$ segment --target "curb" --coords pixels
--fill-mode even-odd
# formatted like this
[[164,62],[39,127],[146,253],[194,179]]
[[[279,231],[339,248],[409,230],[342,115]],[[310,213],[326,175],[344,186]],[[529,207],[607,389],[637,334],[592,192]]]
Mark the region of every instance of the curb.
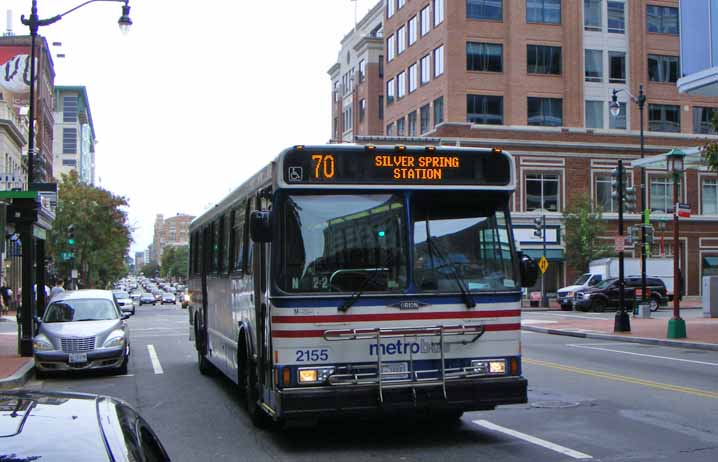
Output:
[[20,387],[26,383],[29,377],[34,371],[34,359],[29,359],[31,360],[27,362],[19,369],[12,375],[6,378],[0,379],[0,390],[5,389],[10,389]]
[[714,344],[697,342],[690,342],[661,339],[637,337],[625,337],[616,335],[574,331],[559,329],[554,329],[531,326],[522,326],[521,329],[533,332],[556,335],[603,340],[616,341],[630,343],[634,343],[683,348],[712,351],[718,351],[718,344]]

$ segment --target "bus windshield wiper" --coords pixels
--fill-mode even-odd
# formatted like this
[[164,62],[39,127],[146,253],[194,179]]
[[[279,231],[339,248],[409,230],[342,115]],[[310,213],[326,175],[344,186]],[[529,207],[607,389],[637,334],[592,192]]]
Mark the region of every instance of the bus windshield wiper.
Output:
[[339,305],[338,310],[342,312],[346,312],[363,294],[367,286],[374,281],[379,273],[384,270],[389,271],[393,264],[393,256],[394,255],[390,254],[386,262],[386,267],[379,267],[375,268],[371,275],[365,279],[360,288],[355,292],[352,295],[349,299],[347,299]]
[[[434,242],[434,238],[427,232],[427,246],[430,253],[433,253],[438,256],[442,263],[440,267],[449,267],[452,275],[461,293],[463,301],[468,308],[475,308],[476,303],[464,280],[459,275],[455,267],[441,250],[439,246]],[[428,227],[428,219],[427,221],[427,229]]]

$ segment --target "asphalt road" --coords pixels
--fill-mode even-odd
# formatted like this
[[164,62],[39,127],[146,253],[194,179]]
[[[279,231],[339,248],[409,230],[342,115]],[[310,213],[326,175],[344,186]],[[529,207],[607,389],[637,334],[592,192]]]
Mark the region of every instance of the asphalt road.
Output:
[[391,420],[383,423],[343,421],[311,428],[285,431],[253,429],[234,384],[221,377],[204,377],[197,372],[195,351],[187,336],[187,312],[176,306],[141,306],[131,319],[132,353],[128,376],[96,375],[65,376],[27,383],[27,387],[101,393],[123,398],[138,408],[158,434],[174,461],[437,461],[556,461],[590,459],[610,461],[718,461],[718,352],[595,341],[525,332],[523,336],[524,374],[529,380],[529,404],[503,407],[491,412],[466,413],[458,425],[452,428],[430,421]]

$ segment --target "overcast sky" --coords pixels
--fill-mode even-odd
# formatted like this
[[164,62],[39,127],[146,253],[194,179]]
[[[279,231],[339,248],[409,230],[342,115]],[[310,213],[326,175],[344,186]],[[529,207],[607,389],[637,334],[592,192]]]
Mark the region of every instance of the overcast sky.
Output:
[[[133,27],[128,37],[121,34],[116,23],[121,13],[121,3],[93,3],[40,30],[49,42],[62,42],[62,47],[53,47],[53,54],[64,53],[66,58],[54,58],[57,85],[86,85],[98,143],[96,149],[97,181],[101,186],[130,199],[129,218],[135,229],[131,256],[151,244],[155,214],[199,214],[249,177],[286,147],[297,144],[324,143],[330,138],[330,83],[327,71],[336,61],[341,39],[354,26],[355,6],[351,0],[130,0]],[[1,0],[0,24],[5,32],[7,8],[13,11],[13,28],[16,35],[29,34],[20,21],[20,14],[29,15],[32,0]],[[66,11],[85,0],[38,0],[39,18],[47,18]],[[357,0],[360,19],[378,0]]]

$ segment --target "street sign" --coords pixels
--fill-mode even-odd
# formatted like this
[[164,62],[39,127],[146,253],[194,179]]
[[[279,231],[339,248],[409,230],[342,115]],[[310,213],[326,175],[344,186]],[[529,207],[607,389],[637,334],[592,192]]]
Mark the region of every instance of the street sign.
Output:
[[68,261],[73,259],[74,257],[74,256],[73,252],[61,252],[60,257],[61,257],[61,261]]
[[678,216],[683,218],[687,218],[691,216],[691,209],[690,204],[680,203],[676,203],[676,212]]
[[71,272],[71,278],[73,279],[77,279],[78,277],[78,270],[76,269],[72,269]]
[[544,273],[545,273],[548,268],[549,264],[548,261],[545,256],[542,256],[539,261],[538,264],[539,268],[543,274]]
[[617,253],[620,252],[624,252],[625,250],[625,240],[624,236],[615,236],[614,241],[615,246],[615,250]]

